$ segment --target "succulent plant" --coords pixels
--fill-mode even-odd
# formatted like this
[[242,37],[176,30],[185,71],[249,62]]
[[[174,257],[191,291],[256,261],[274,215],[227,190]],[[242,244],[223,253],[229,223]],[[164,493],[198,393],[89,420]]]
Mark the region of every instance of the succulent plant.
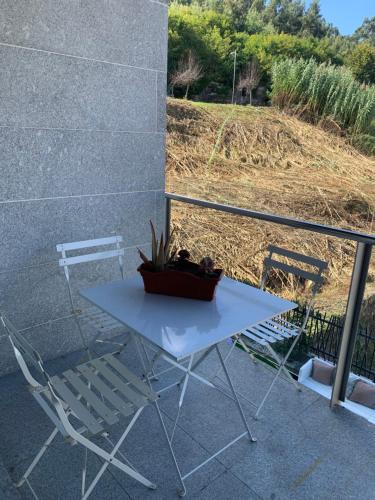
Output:
[[180,261],[187,260],[190,258],[190,254],[188,250],[184,249],[182,249],[178,252],[178,256]]
[[200,271],[204,273],[205,274],[209,274],[214,273],[214,262],[210,257],[206,256],[201,260],[199,264],[200,266]]
[[164,236],[162,232],[159,241],[156,236],[156,232],[152,221],[150,221],[151,230],[152,238],[152,256],[150,260],[138,247],[139,254],[144,263],[150,267],[155,271],[163,271],[167,266],[174,258],[177,250],[171,251],[170,246],[172,233],[169,238],[168,237],[164,243]]

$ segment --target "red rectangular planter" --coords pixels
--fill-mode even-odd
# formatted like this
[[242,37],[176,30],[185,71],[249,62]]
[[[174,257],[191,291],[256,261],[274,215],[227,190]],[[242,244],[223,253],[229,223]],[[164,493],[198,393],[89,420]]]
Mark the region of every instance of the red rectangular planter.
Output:
[[149,271],[141,265],[138,269],[143,279],[145,292],[149,293],[160,294],[195,299],[209,301],[213,299],[216,287],[223,274],[222,269],[215,269],[218,274],[217,278],[206,278],[194,275],[193,273],[176,270],[169,270],[158,272]]

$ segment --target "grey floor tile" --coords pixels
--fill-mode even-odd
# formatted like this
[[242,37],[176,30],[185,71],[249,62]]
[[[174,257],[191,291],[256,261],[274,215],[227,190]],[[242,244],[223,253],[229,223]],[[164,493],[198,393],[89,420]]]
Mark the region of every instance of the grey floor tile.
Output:
[[[140,419],[134,432],[129,435],[128,444],[129,453],[128,457],[137,468],[147,477],[158,485],[157,491],[145,490],[141,485],[130,480],[125,476],[116,471],[116,475],[133,499],[156,499],[173,498],[180,487],[175,469],[156,412],[154,408],[148,408],[145,412],[144,418]],[[177,429],[173,442],[176,457],[183,475],[187,473],[209,457],[209,453],[200,444],[181,429]],[[213,460],[191,476],[185,482],[189,497],[193,498],[196,492],[200,491],[225,470],[223,466],[217,461]],[[167,416],[162,414],[170,435],[172,429],[172,422]]]
[[5,490],[0,489],[0,498],[3,500],[21,500],[22,497],[21,497],[19,493],[14,487],[10,487],[10,488],[3,489]]
[[14,466],[21,461],[36,454],[39,450],[43,442],[53,430],[53,425],[45,414],[41,409],[28,391],[25,385],[21,385],[19,392],[12,394],[6,402],[1,401],[2,409],[0,413],[0,454],[6,466],[10,467]]
[[211,499],[220,500],[258,500],[262,498],[249,489],[250,488],[240,481],[228,471],[226,471],[199,493],[196,497],[197,500],[213,500]]
[[265,442],[259,443],[250,449],[246,457],[232,467],[231,472],[245,483],[260,496],[265,499],[293,498],[293,488],[319,464],[326,458],[326,453],[321,451],[312,441],[304,440],[297,447],[295,443],[291,444],[287,434],[283,433],[270,436]]
[[347,456],[345,461],[337,457],[334,452],[324,457],[321,461],[316,461],[312,467],[299,477],[290,486],[290,497],[300,500],[325,500],[329,498],[335,500],[355,500],[359,499],[364,500],[370,500],[374,499],[375,481],[373,470],[373,459],[368,457],[364,460],[359,461],[350,459]]
[[8,473],[8,472],[2,462],[1,457],[0,458],[0,498],[4,500],[20,500],[21,498],[18,492],[12,482]]

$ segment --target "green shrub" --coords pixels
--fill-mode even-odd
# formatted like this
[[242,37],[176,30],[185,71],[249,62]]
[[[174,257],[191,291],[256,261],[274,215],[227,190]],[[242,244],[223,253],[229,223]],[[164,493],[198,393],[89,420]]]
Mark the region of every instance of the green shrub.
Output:
[[274,62],[272,70],[272,89],[271,96],[274,104],[280,107],[293,108],[309,114],[317,119],[323,118],[333,120],[342,127],[347,129],[354,134],[365,134],[369,132],[372,121],[375,117],[375,87],[361,84],[355,80],[349,69],[342,67],[337,67],[327,63],[318,64],[313,58],[308,61],[301,59],[285,59]]
[[203,76],[195,86],[193,90],[198,93],[211,82],[226,83],[230,86],[233,61],[231,55],[234,29],[228,17],[222,14],[209,10],[202,11],[198,7],[179,5],[173,2],[169,9],[169,36],[168,69],[170,74],[177,68],[179,60],[190,50],[203,70]]
[[375,82],[375,47],[374,47],[368,43],[361,43],[356,46],[347,57],[347,64],[350,69],[355,77],[361,82],[370,84]]
[[366,155],[375,157],[375,136],[367,134],[359,134],[361,135],[354,136],[352,142],[355,147],[359,150]]
[[244,62],[255,56],[258,60],[261,66],[264,77],[263,82],[268,85],[271,80],[271,75],[273,63],[281,59],[289,58],[310,60],[312,58],[320,62],[329,61],[338,64],[342,64],[342,58],[333,51],[325,39],[321,40],[311,37],[303,38],[286,34],[255,34],[257,35],[244,36],[239,48],[240,60]]

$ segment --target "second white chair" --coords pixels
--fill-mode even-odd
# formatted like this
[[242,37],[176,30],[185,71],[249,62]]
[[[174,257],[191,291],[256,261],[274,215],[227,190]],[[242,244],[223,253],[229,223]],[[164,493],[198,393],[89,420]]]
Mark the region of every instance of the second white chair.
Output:
[[[252,326],[240,332],[235,336],[232,346],[225,359],[227,363],[237,343],[255,360],[246,340],[250,343],[257,344],[266,349],[277,366],[277,371],[256,412],[255,417],[258,417],[279,376],[283,372],[296,388],[301,389],[286,367],[287,362],[298,341],[305,330],[316,296],[324,281],[323,273],[328,265],[325,261],[271,245],[268,248],[269,254],[264,261],[264,269],[260,287],[264,291],[269,280],[271,270],[277,270],[282,272],[286,275],[293,275],[301,283],[311,282],[312,286],[308,293],[308,297],[300,324],[292,324],[281,316],[273,318]],[[284,357],[275,350],[274,345],[289,342]],[[289,262],[282,261],[281,259],[288,259]],[[294,260],[295,264],[289,263]]]
[[83,325],[88,325],[96,331],[96,335],[89,341],[114,344],[123,349],[124,342],[116,342],[101,338],[103,335],[108,336],[117,329],[119,334],[123,333],[124,327],[123,325],[107,314],[95,307],[84,308],[76,306],[75,291],[72,286],[71,273],[70,269],[75,266],[106,260],[116,259],[118,263],[119,278],[124,279],[124,249],[122,246],[123,240],[122,236],[117,235],[104,238],[58,244],[55,249],[62,254],[59,260],[59,266],[63,268],[68,287],[69,297],[72,313],[76,318],[83,345],[87,348],[87,343],[84,337],[82,329]]

